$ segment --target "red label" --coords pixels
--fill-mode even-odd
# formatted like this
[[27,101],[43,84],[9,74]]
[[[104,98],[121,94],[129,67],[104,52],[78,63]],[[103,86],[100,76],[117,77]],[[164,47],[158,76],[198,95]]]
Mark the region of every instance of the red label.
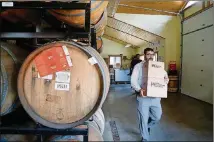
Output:
[[54,47],[50,49],[45,50],[36,57],[34,61],[39,73],[40,77],[46,76],[47,75],[52,74],[59,71],[65,70],[69,68],[69,66],[67,62],[65,53],[64,52],[62,47]]

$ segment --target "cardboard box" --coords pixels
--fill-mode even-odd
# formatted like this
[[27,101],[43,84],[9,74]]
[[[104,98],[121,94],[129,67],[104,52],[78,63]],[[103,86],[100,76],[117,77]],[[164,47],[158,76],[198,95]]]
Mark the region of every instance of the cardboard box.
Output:
[[150,61],[148,63],[144,63],[143,68],[143,77],[147,77],[160,78],[164,78],[165,71],[164,68],[164,62]]
[[165,82],[163,78],[162,79],[160,78],[152,78],[144,77],[143,79],[142,88],[146,90],[145,92],[145,96],[150,97],[156,97],[163,98],[167,98],[167,92],[168,86]]
[[167,93],[168,85],[165,83],[164,78],[165,73],[164,66],[164,62],[149,61],[148,63],[144,63],[143,68],[143,79],[142,88],[146,90],[145,92],[145,96],[152,97],[168,98],[167,97]]

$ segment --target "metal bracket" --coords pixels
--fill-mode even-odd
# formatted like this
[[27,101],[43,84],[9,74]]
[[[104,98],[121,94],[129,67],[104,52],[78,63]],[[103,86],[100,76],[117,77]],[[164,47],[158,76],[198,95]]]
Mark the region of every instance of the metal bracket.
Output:
[[37,123],[37,124],[36,128],[24,128],[4,127],[0,127],[0,134],[22,134],[20,135],[30,134],[37,135],[39,141],[43,141],[43,135],[83,135],[83,141],[86,142],[88,141],[88,125],[87,123],[83,124],[86,125],[86,128],[79,128],[61,129],[56,129],[50,128],[43,126],[42,125]]
[[[77,10],[75,9],[85,10],[85,27],[82,29],[75,28],[56,19],[54,16],[46,14],[43,13],[41,16],[45,21],[52,25],[53,23],[54,31],[57,26],[59,31],[61,32],[53,32],[55,33],[45,32],[46,31],[39,33],[39,32],[25,31],[13,31],[9,32],[4,30],[5,29],[5,27],[1,33],[0,37],[3,38],[67,38],[65,37],[74,38],[72,37],[79,38],[89,38],[90,40],[91,33],[90,24],[91,2],[87,3],[66,2],[55,2],[57,1],[51,2],[45,2],[34,1],[30,2],[1,2],[0,9],[4,10],[9,9],[42,9],[40,10],[49,9],[68,9]],[[63,27],[59,26],[61,25],[65,25]],[[67,33],[66,35],[64,34]]]
[[96,37],[96,30],[97,29],[93,28],[91,30],[91,47],[92,47],[96,50],[97,50],[97,46]]

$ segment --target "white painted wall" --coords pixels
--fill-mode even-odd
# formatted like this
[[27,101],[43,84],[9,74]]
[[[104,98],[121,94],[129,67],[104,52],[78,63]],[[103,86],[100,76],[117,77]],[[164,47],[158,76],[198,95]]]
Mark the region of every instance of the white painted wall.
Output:
[[[178,71],[180,68],[180,51],[181,51],[180,47],[181,39],[180,40],[181,34],[180,36],[181,30],[181,20],[179,16],[175,16],[157,15],[153,15],[135,14],[115,13],[115,18],[130,24],[148,31],[161,36],[165,38],[165,43],[164,47],[158,49],[159,54],[165,63],[165,67],[167,71],[168,65],[170,61],[176,61]],[[136,51],[138,52],[136,53],[142,53],[142,51],[149,45],[142,45],[142,47]]]
[[[108,58],[109,55],[116,55],[123,54],[123,56],[128,56],[126,57],[130,59],[133,55],[137,54],[136,53],[136,49],[130,48],[131,47],[125,48],[125,45],[121,44],[105,38],[103,36],[102,40],[103,38],[103,51],[101,52],[101,56],[104,58]],[[131,60],[123,60],[122,63],[122,67],[126,68],[130,66],[130,64]]]
[[205,11],[191,18],[186,20],[183,25],[184,29],[183,33],[190,33],[188,34],[183,36],[183,45],[182,74],[182,78],[181,91],[182,93],[197,99],[213,104],[213,59],[214,43],[213,36],[214,26],[208,27],[207,26],[214,24],[213,19],[213,8],[210,9]]
[[120,13],[116,13],[115,16],[116,19],[123,21],[127,23],[135,26],[148,31],[154,33],[158,35],[162,34],[161,33],[168,21],[172,19],[172,16],[158,15],[154,15],[136,14],[130,14]]

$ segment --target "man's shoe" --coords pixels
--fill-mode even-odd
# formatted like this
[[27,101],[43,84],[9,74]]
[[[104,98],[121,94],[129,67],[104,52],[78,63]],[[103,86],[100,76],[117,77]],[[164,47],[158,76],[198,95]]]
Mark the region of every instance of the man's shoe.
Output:
[[148,140],[142,138],[141,142],[142,141],[143,142]]

